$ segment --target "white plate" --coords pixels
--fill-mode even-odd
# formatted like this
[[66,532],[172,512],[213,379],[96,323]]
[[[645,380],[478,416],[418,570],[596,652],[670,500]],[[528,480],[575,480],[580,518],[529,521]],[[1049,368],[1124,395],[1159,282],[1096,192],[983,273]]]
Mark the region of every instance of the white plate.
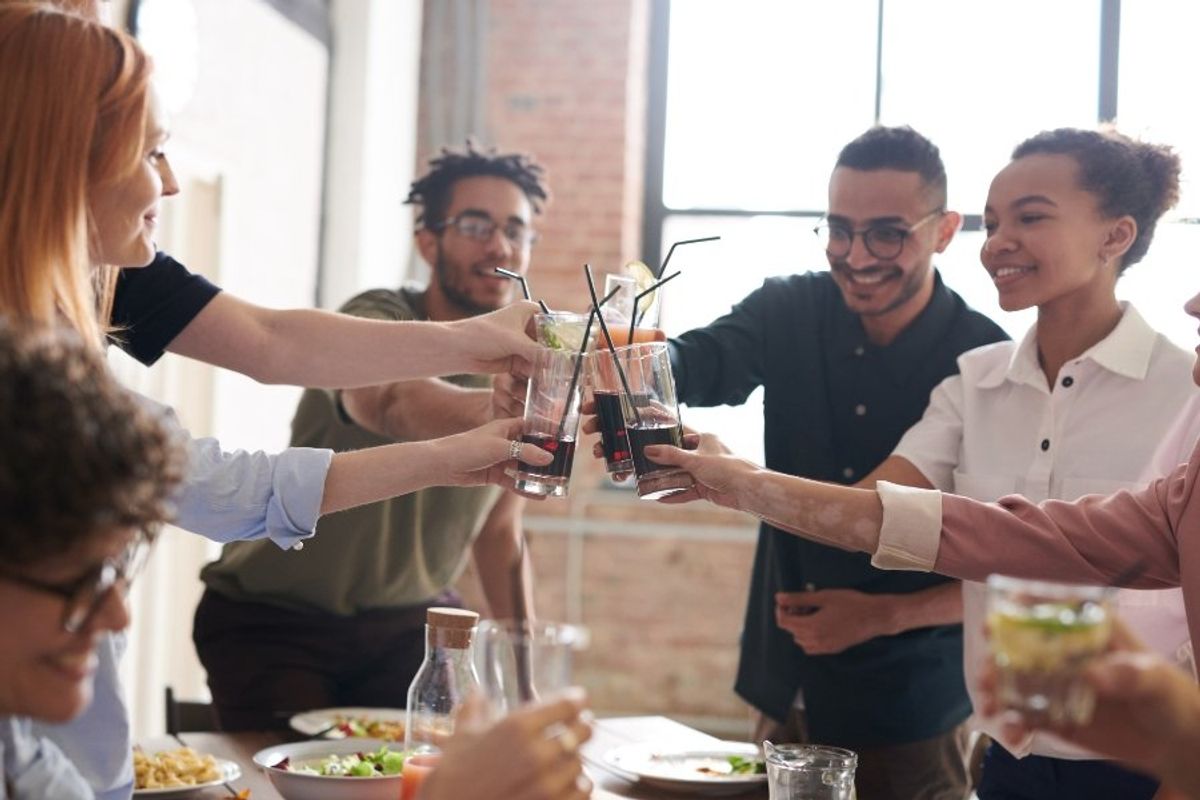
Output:
[[184,797],[190,794],[214,787],[220,787],[224,783],[234,781],[241,777],[242,772],[240,767],[237,763],[224,759],[216,758],[216,767],[221,776],[218,779],[190,786],[138,789],[133,790],[133,798],[173,798]]
[[713,775],[700,772],[701,768],[728,769],[727,757],[733,755],[762,759],[759,749],[754,744],[738,742],[715,742],[711,745],[673,746],[657,745],[651,742],[624,745],[611,749],[604,754],[604,762],[614,768],[637,777],[640,781],[652,786],[674,791],[713,795],[733,795],[764,785],[767,780],[766,774]]
[[405,722],[406,712],[402,709],[386,708],[344,707],[334,708],[318,709],[294,715],[289,720],[289,724],[292,729],[306,736],[315,736],[325,730],[322,738],[333,739],[347,738],[345,734],[339,730],[326,730],[340,718],[366,718],[389,722]]

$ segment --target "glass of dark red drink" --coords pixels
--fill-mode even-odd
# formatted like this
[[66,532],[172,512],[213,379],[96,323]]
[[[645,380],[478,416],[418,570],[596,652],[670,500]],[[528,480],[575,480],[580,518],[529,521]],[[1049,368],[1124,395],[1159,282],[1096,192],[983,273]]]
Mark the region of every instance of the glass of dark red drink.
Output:
[[528,384],[522,439],[550,452],[555,458],[548,466],[536,466],[519,462],[516,474],[516,489],[530,495],[559,497],[567,495],[579,424],[579,412],[583,383],[576,370],[581,356],[577,351],[546,348],[538,350]]
[[[682,445],[682,431],[668,349],[666,342],[651,342],[620,347],[613,351],[598,351],[593,354],[593,389],[607,462],[609,453],[608,443],[604,441],[606,418],[614,418],[602,410],[602,403],[619,406],[624,427],[623,436],[616,429],[615,420],[612,426],[613,456],[627,456],[615,470],[610,460],[609,471],[628,471],[630,463],[637,478],[638,495],[646,499],[657,499],[685,490],[693,485],[692,477],[682,470],[654,462],[644,455],[645,447],[657,444]],[[602,399],[616,383],[616,402]],[[625,374],[624,385],[617,373],[616,362]]]
[[[590,379],[595,408],[607,470],[610,473],[628,473],[633,471],[634,464],[626,429],[626,416],[629,412],[627,399],[610,351],[606,348],[599,348],[588,355]],[[618,361],[627,355],[630,347],[617,347],[616,352]],[[634,397],[635,401],[645,402],[646,398],[644,394]]]

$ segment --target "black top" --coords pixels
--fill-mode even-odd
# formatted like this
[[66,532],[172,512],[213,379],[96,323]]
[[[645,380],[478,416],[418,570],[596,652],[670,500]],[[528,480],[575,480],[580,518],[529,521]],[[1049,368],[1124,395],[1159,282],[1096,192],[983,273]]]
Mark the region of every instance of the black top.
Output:
[[118,280],[114,301],[112,323],[117,328],[112,340],[130,355],[147,366],[157,361],[175,338],[221,290],[203,277],[191,273],[181,264],[163,252],[157,252],[154,261],[146,267],[122,269]]
[[[869,343],[858,316],[848,309],[830,272],[772,278],[710,326],[688,332],[671,342],[671,356],[680,402],[697,406],[740,405],[757,386],[764,386],[766,466],[776,471],[845,485],[860,480],[890,454],[904,432],[921,418],[933,387],[957,370],[956,358],[966,350],[1008,338],[994,322],[970,308],[937,277],[931,303],[889,346]],[[760,530],[743,632],[736,692],[774,719],[784,720],[799,688],[803,688],[810,732],[816,742],[851,747],[912,742],[942,734],[964,720],[971,710],[963,679],[961,625],[925,628],[870,640],[833,655],[807,656],[775,622],[774,592],[847,587],[869,593],[911,593],[945,582],[947,578],[927,573],[881,571],[871,566],[869,556],[812,543],[763,523]]]

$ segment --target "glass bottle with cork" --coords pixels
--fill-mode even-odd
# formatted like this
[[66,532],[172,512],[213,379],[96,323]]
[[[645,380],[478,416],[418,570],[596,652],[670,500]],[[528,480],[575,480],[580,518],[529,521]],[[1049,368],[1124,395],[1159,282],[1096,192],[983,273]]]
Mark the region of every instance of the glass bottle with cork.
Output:
[[444,740],[453,732],[455,713],[469,694],[479,688],[480,682],[474,665],[472,647],[479,616],[476,612],[456,608],[434,607],[427,610],[425,657],[408,690],[406,715],[405,748],[409,753],[438,753]]

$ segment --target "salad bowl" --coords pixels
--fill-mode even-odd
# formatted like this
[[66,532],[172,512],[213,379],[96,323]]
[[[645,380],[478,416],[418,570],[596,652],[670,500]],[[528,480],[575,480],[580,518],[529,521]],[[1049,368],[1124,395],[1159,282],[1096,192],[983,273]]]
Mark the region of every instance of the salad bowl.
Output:
[[[401,795],[402,778],[401,774],[375,775],[366,777],[316,774],[319,770],[332,768],[336,771],[355,761],[346,757],[362,754],[373,756],[379,753],[381,747],[395,748],[396,744],[372,739],[355,738],[339,740],[319,740],[277,745],[263,749],[254,755],[253,761],[265,771],[272,784],[285,800],[397,800]],[[400,749],[391,749],[390,755],[400,754]],[[305,768],[314,772],[296,771]]]

